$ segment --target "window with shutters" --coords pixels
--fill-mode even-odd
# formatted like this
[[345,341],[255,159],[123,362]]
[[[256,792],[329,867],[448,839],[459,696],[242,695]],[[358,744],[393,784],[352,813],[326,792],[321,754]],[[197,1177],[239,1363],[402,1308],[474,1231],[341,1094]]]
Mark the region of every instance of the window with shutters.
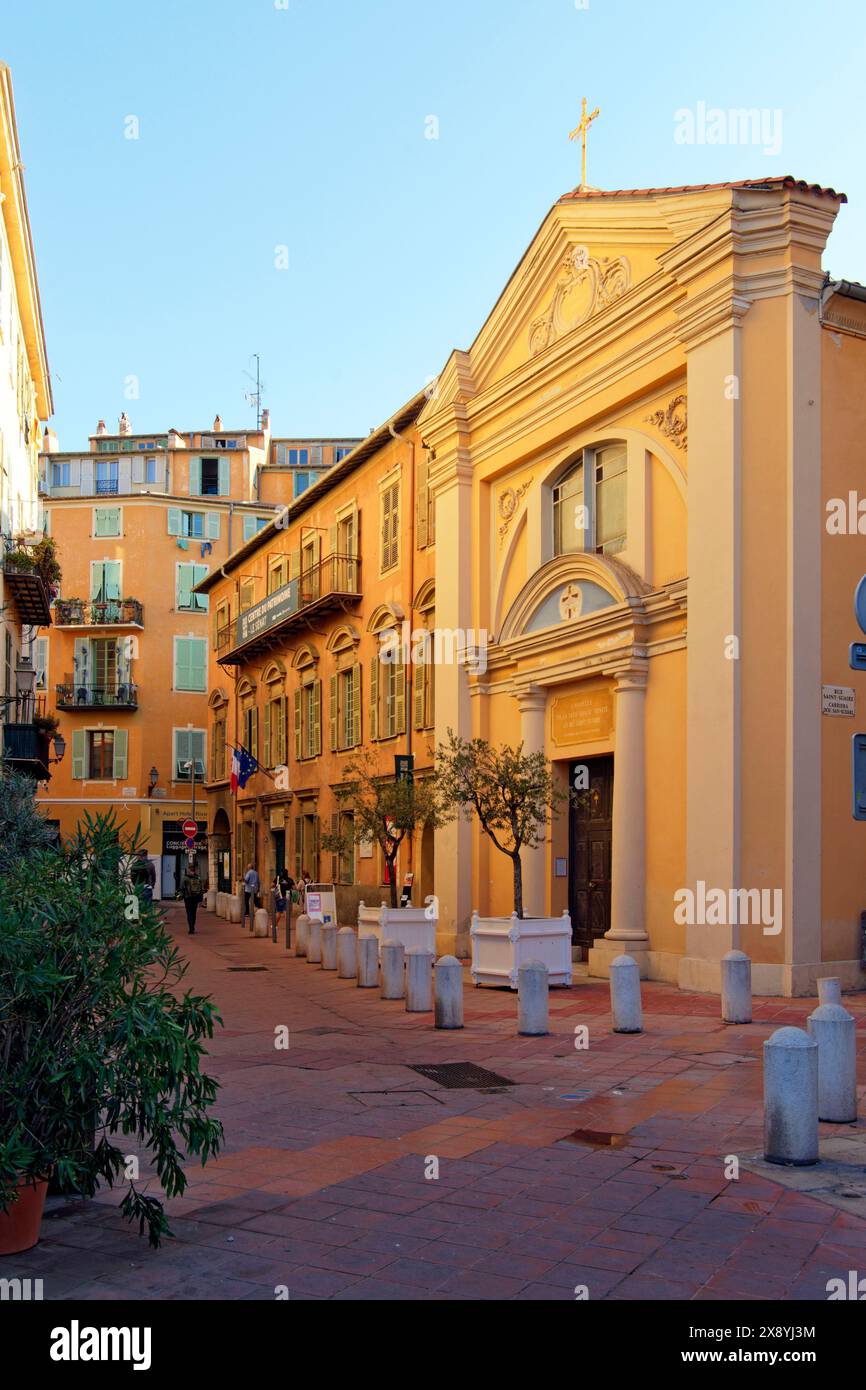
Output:
[[114,779],[114,730],[90,730],[88,734],[88,774],[91,779],[99,780]]
[[284,693],[273,693],[265,706],[265,728],[263,762],[266,768],[285,766],[287,762],[287,699]]
[[317,677],[317,656],[311,648],[305,647],[296,653],[294,664],[300,675],[300,687],[295,690],[293,700],[294,748],[296,761],[307,761],[320,755],[322,751],[321,734],[322,700],[322,682]]
[[433,494],[429,482],[429,458],[425,457],[418,461],[416,481],[416,544],[418,549],[432,546],[435,542],[435,508]]
[[354,883],[354,815],[350,812],[333,812],[331,816],[330,823],[331,835],[339,837],[343,847],[340,853],[331,853],[330,871],[333,882],[346,885]]
[[223,599],[218,605],[215,612],[213,623],[213,640],[215,649],[218,653],[226,647],[230,639],[230,628],[231,624],[230,603],[228,599]]
[[193,593],[194,586],[208,574],[208,566],[192,563],[177,563],[176,568],[176,608],[181,611],[204,612],[208,610],[208,599],[206,595]]
[[219,474],[220,460],[215,458],[201,458],[200,493],[205,496],[220,496]]
[[345,751],[359,746],[362,738],[361,721],[361,682],[362,676],[360,664],[355,664],[336,673],[332,678],[332,701],[331,720],[332,736],[331,747],[336,751]]
[[259,755],[258,724],[258,709],[255,703],[245,702],[241,714],[242,743],[244,748],[257,760]]
[[191,782],[194,766],[196,781],[204,781],[206,765],[206,731],[199,729],[174,729],[174,781]]
[[240,579],[239,588],[239,611],[242,613],[254,606],[256,601],[256,582],[255,578],[249,577]]
[[228,769],[226,752],[227,748],[227,720],[225,714],[220,714],[214,720],[212,725],[210,779],[213,782],[224,780],[228,774]]
[[181,510],[180,515],[180,527],[179,534],[184,537],[195,538],[203,538],[205,533],[205,513]]
[[268,566],[268,594],[274,593],[286,585],[289,580],[289,563],[288,556],[284,554],[270,558]]
[[370,736],[372,741],[390,739],[406,732],[406,667],[403,660],[403,652],[393,610],[383,606],[372,618],[369,629],[377,638],[377,653],[370,662]]
[[422,589],[414,605],[421,618],[423,626],[423,642],[413,643],[412,693],[413,713],[413,727],[419,731],[433,728],[435,724],[435,656],[436,652],[435,633],[435,588],[430,580]]
[[109,602],[121,599],[121,561],[98,561],[91,563],[91,588],[90,597],[93,602]]
[[207,638],[187,637],[174,637],[174,689],[178,691],[205,692],[207,688],[206,670],[207,660]]
[[121,511],[120,507],[112,508],[106,508],[96,507],[94,511],[94,522],[93,531],[94,537],[119,537],[121,533]]
[[399,507],[400,485],[399,476],[386,481],[382,486],[380,492],[381,536],[380,569],[383,573],[395,567],[399,561]]

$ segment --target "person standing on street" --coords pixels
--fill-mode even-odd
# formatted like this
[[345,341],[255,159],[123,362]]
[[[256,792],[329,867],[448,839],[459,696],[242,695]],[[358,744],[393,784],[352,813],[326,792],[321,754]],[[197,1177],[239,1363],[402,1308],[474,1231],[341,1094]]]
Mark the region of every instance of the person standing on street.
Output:
[[250,863],[244,877],[244,910],[241,925],[245,927],[247,913],[249,917],[251,930],[254,926],[254,916],[257,904],[257,897],[260,891],[260,879],[254,864]]
[[203,897],[203,884],[196,865],[187,868],[182,881],[181,891],[187,915],[189,934],[195,934],[197,911]]

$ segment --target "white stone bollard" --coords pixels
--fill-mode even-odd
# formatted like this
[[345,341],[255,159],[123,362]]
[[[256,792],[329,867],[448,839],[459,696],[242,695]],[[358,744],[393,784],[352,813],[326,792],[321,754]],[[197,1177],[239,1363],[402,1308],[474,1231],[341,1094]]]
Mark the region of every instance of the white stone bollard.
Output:
[[633,958],[627,955],[622,955],[612,960],[610,968],[610,993],[613,1018],[613,1029],[614,1033],[633,1034],[642,1033],[642,1010],[639,965]]
[[730,1024],[743,1024],[752,1022],[751,962],[748,956],[739,950],[732,950],[721,959],[721,1009],[723,1022]]
[[853,1123],[857,1121],[856,1021],[842,1005],[830,1003],[819,1006],[807,1020],[808,1034],[818,1044],[818,1118],[823,1121],[837,1123]]
[[799,1028],[783,1026],[764,1042],[764,1156],[767,1161],[786,1165],[807,1166],[818,1162],[818,1043]]
[[357,983],[359,988],[376,988],[378,984],[379,955],[377,938],[372,936],[358,938],[357,949],[358,960]]
[[255,911],[253,933],[256,938],[266,938],[270,933],[270,916],[266,908],[260,908]]
[[541,961],[527,961],[518,969],[518,1033],[524,1036],[546,1036],[549,1031],[549,976],[547,966]]
[[402,942],[389,940],[383,942],[380,953],[381,975],[381,998],[385,1000],[402,1000],[406,992],[405,969],[405,949]]
[[323,924],[320,918],[312,918],[310,922],[307,953],[307,962],[322,965],[322,930]]
[[205,910],[211,913],[215,913],[216,909],[216,903],[217,895],[216,890],[209,888],[205,896]]
[[301,914],[298,918],[296,922],[295,955],[298,957],[306,957],[309,943],[309,931],[311,922],[311,918],[306,914]]
[[243,901],[241,895],[230,895],[228,903],[228,920],[236,924],[241,924],[243,917]]
[[355,979],[357,975],[357,937],[355,931],[350,927],[346,927],[339,930],[337,940],[338,975],[340,979]]
[[435,1025],[436,1029],[462,1029],[464,1025],[464,1008],[463,977],[461,963],[456,957],[445,955],[437,961],[434,970],[434,1005]]
[[817,980],[819,1006],[830,1005],[842,1005],[841,982],[838,977],[824,977]]
[[337,933],[338,929],[335,923],[324,924],[321,930],[321,961],[323,970],[336,971],[337,967]]
[[406,1011],[411,1012],[429,1012],[433,1009],[432,988],[432,970],[434,957],[432,952],[422,947],[412,947],[406,953]]
[[224,907],[224,901],[225,895],[222,891],[216,893],[215,906],[216,915],[222,918],[225,912]]

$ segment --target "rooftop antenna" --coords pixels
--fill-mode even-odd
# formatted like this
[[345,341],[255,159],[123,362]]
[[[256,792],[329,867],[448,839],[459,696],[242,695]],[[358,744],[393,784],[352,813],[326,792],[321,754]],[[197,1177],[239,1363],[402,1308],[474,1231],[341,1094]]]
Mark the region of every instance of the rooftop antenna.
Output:
[[256,373],[254,378],[249,372],[245,372],[246,376],[255,383],[255,391],[245,391],[245,398],[248,404],[256,410],[256,428],[260,431],[262,423],[262,402],[263,392],[267,385],[261,381],[260,372],[260,354],[252,354],[249,361],[255,360],[256,366]]

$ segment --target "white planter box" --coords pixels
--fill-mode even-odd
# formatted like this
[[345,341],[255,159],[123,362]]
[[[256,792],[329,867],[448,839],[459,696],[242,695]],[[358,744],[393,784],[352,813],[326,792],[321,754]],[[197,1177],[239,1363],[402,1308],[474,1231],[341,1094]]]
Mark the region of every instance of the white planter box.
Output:
[[570,917],[567,911],[557,918],[527,918],[520,921],[515,914],[507,918],[480,917],[476,911],[472,917],[470,933],[472,949],[471,975],[474,983],[508,986],[514,991],[518,986],[518,972],[521,965],[534,960],[543,962],[548,968],[549,984],[570,986],[572,981],[572,933]]
[[428,917],[427,912],[434,909],[421,907],[393,908],[383,905],[369,908],[361,901],[358,913],[358,938],[373,936],[377,939],[380,956],[382,943],[390,940],[402,943],[406,951],[419,946],[435,954],[437,917]]

